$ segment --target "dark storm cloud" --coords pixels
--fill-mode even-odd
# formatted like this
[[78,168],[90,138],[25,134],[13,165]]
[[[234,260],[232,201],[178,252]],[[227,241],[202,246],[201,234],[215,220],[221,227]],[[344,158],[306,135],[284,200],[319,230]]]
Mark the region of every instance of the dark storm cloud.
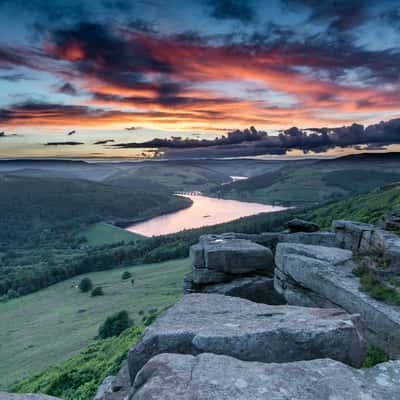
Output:
[[43,144],[46,146],[75,146],[82,145],[85,143],[72,141],[67,141],[65,142],[50,142]]
[[26,75],[22,73],[10,73],[12,74],[0,75],[0,80],[2,80],[12,82],[18,82],[22,80],[29,80],[33,79],[31,78]]
[[365,0],[292,0],[281,0],[285,5],[296,10],[302,7],[308,9],[311,13],[308,21],[313,22],[324,21],[328,23],[330,29],[341,32],[351,30],[364,23],[368,17],[368,6],[372,4]]
[[170,139],[153,139],[153,140],[141,143],[122,143],[113,145],[113,147],[122,148],[170,148],[179,149],[220,146],[237,145],[246,142],[256,142],[266,138],[266,132],[259,132],[253,127],[241,131],[237,130],[237,131],[230,132],[225,136],[211,140],[183,139],[180,137],[173,137]]
[[211,16],[217,19],[223,20],[226,19],[231,19],[240,21],[243,23],[247,23],[252,22],[255,18],[255,11],[252,5],[252,1],[248,0],[207,0],[207,4],[211,11]]
[[0,69],[5,68],[3,69],[8,69],[15,66],[29,66],[29,63],[26,57],[19,51],[13,48],[6,46],[1,46],[0,44]]
[[15,104],[8,107],[0,109],[0,123],[10,123],[14,122],[22,125],[27,122],[32,122],[45,123],[49,121],[62,122],[69,123],[75,119],[96,118],[106,116],[107,112],[101,109],[94,109],[86,106],[74,105],[67,105],[50,103],[33,101],[26,101],[24,102]]
[[115,142],[115,140],[113,139],[107,139],[105,140],[97,141],[92,144],[97,145],[104,145],[106,144]]
[[210,148],[229,147],[238,154],[285,154],[290,150],[300,150],[306,153],[311,151],[318,152],[323,152],[336,147],[351,147],[360,148],[363,144],[369,148],[381,148],[387,145],[400,143],[400,119],[394,119],[365,127],[359,124],[354,124],[337,128],[311,128],[304,130],[294,127],[283,131],[278,135],[270,136],[266,131],[258,131],[253,126],[249,129],[232,131],[225,136],[211,140],[181,139],[177,138],[165,139],[156,139],[142,143],[121,143],[112,146],[118,148],[141,148],[180,149],[199,149]]
[[58,88],[58,92],[69,95],[74,96],[76,96],[78,93],[77,89],[70,83],[66,83],[64,84]]
[[381,15],[381,20],[400,32],[400,7],[396,7],[398,8],[393,8],[389,10],[384,11]]

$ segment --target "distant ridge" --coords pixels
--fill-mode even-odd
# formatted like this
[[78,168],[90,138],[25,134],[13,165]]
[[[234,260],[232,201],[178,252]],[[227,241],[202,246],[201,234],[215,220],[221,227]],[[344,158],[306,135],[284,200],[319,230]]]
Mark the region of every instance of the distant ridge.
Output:
[[331,158],[323,159],[318,160],[317,163],[328,163],[332,162],[333,163],[339,161],[400,161],[400,152],[390,152],[386,153],[364,153],[348,155],[335,158]]

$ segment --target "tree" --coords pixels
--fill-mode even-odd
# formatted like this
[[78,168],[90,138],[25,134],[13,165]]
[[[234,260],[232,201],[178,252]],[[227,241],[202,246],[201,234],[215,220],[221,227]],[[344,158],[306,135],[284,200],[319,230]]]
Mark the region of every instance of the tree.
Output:
[[128,271],[124,271],[122,275],[122,280],[126,280],[130,278],[131,278],[132,274]]
[[86,278],[83,278],[79,284],[79,288],[81,292],[87,292],[91,290],[93,286],[91,280],[89,278],[85,277]]
[[93,289],[91,293],[91,297],[99,296],[103,296],[104,294],[103,290],[101,286],[98,286]]
[[107,337],[117,336],[132,325],[132,321],[130,319],[127,311],[123,310],[106,318],[106,319],[100,326],[98,332],[98,337],[102,339],[109,338]]

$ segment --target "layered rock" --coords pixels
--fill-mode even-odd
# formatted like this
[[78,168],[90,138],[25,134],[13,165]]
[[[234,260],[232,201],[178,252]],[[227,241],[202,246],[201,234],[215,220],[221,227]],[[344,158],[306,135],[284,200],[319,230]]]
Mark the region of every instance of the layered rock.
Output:
[[197,356],[173,354],[162,354],[151,359],[137,375],[130,400],[184,400],[191,399],[214,400],[218,399],[241,400],[289,400],[337,400],[341,399],[362,400],[398,400],[400,396],[400,361],[386,363],[367,370],[358,370],[336,361],[325,359],[278,364],[268,364],[244,361],[222,355],[202,354]]
[[185,276],[183,284],[183,290],[186,294],[195,292],[206,293],[216,293],[245,298],[249,300],[269,304],[284,304],[283,298],[274,290],[272,278],[275,266],[272,257],[278,242],[300,242],[310,244],[322,243],[327,246],[336,246],[335,234],[327,232],[318,232],[308,233],[298,232],[296,233],[265,233],[253,235],[249,234],[228,233],[220,235],[205,235],[201,237],[199,243],[191,247],[190,252],[192,263],[192,272]]
[[358,333],[354,323],[355,317],[336,309],[317,309],[287,306],[273,306],[255,303],[242,299],[227,296],[211,294],[193,294],[185,296],[163,314],[147,329],[138,343],[129,353],[129,372],[132,380],[147,361],[155,355],[168,352],[186,354],[197,354],[205,352],[227,355],[248,361],[275,362],[284,362],[329,357],[356,366],[361,364],[364,354],[364,343]]
[[362,333],[368,341],[382,349],[393,357],[400,357],[400,307],[392,306],[375,300],[359,289],[360,285],[359,279],[351,273],[355,265],[352,261],[352,252],[347,250],[315,246],[310,246],[297,244],[279,243],[276,253],[275,289],[286,298],[289,304],[293,304],[314,307],[329,307],[338,306],[350,313],[360,315],[360,326]]
[[388,261],[393,267],[395,272],[400,272],[400,241],[398,236],[388,231],[377,228],[375,226],[351,221],[334,221],[332,225],[332,229],[336,234],[338,246],[343,248],[352,250],[356,254],[369,254],[373,253]]
[[290,230],[288,231],[292,233],[301,232],[308,232],[308,233],[312,232],[316,232],[320,230],[320,229],[319,225],[315,224],[315,223],[296,218],[287,222],[286,227]]
[[396,207],[384,216],[382,222],[382,227],[387,230],[400,230],[400,207]]

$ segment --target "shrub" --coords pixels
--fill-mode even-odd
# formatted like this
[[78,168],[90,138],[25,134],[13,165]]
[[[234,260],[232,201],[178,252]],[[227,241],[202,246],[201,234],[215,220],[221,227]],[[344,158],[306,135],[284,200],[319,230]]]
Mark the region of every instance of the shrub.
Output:
[[128,271],[124,271],[122,275],[122,280],[126,280],[132,277],[132,274]]
[[85,277],[86,278],[83,278],[79,284],[79,288],[81,292],[87,292],[91,290],[93,286],[91,280],[89,278]]
[[100,326],[98,332],[98,337],[102,339],[106,338],[120,335],[124,330],[128,328],[132,325],[132,321],[130,319],[127,311],[123,310],[106,318],[106,319]]
[[99,296],[103,296],[104,294],[103,290],[101,286],[98,286],[93,289],[91,293],[91,297]]
[[389,361],[389,358],[386,353],[385,353],[380,349],[376,347],[372,346],[368,346],[366,356],[363,362],[362,367],[363,368],[370,368],[376,365],[377,364]]
[[14,299],[19,297],[19,293],[13,289],[9,289],[7,293],[7,298],[10,299]]

